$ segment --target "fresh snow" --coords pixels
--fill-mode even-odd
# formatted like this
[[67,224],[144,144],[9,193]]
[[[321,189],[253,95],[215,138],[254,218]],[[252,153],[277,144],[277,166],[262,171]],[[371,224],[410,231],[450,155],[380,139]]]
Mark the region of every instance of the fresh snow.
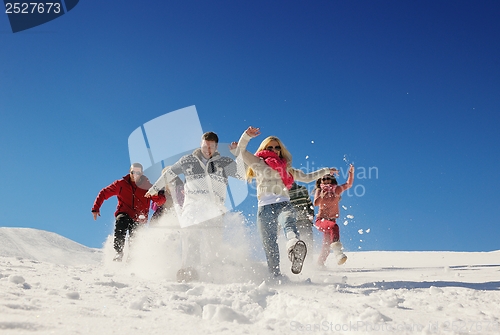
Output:
[[[344,249],[349,261],[338,267],[332,254],[325,269],[317,269],[309,261],[300,275],[287,274],[291,281],[282,285],[264,282],[265,266],[259,259],[248,259],[240,248],[241,242],[220,251],[227,256],[222,265],[207,272],[200,282],[176,283],[175,273],[179,266],[178,231],[170,226],[144,229],[138,238],[128,263],[114,263],[110,237],[101,250],[88,248],[53,233],[27,228],[0,228],[0,334],[220,334],[498,334],[500,330],[500,251],[484,252],[391,252],[387,251],[353,252]],[[258,238],[253,241],[258,249],[262,247]],[[284,258],[282,270],[289,265]]]

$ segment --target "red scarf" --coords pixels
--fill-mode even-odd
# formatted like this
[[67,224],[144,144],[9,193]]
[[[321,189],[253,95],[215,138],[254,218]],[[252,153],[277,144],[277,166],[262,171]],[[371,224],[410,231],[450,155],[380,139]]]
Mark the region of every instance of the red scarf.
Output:
[[273,151],[268,150],[264,150],[254,154],[258,157],[263,158],[266,164],[280,174],[282,180],[284,185],[289,189],[291,188],[294,181],[293,176],[287,172],[287,163],[285,159],[281,158]]

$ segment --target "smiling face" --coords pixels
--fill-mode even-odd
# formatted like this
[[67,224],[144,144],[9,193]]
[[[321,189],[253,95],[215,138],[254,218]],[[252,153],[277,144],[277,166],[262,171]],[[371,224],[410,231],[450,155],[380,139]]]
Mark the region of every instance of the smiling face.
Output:
[[201,151],[203,155],[206,159],[210,159],[216,151],[217,149],[217,142],[213,141],[206,140],[202,140],[201,145]]

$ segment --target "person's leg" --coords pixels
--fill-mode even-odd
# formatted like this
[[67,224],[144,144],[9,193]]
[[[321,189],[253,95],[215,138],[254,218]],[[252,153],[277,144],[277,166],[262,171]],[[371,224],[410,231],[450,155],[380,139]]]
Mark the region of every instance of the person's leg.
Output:
[[345,263],[347,259],[347,256],[342,252],[343,247],[342,243],[340,241],[339,226],[335,223],[332,227],[332,239],[331,248],[336,258],[338,265],[341,265]]
[[163,206],[159,206],[155,211],[151,217],[149,224],[151,225],[155,225],[158,224],[160,218],[166,211],[164,207]]
[[292,263],[291,271],[295,274],[300,273],[307,255],[307,246],[304,242],[300,240],[301,237],[297,229],[296,220],[297,222],[297,213],[295,207],[289,202],[284,202],[279,204],[281,206],[281,210],[278,216],[278,221],[284,229],[285,235],[287,239],[286,247],[288,258]]
[[138,222],[131,220],[129,221],[128,232],[128,252],[127,261],[129,262],[133,259],[134,255],[134,242],[140,232],[139,231],[145,226]]
[[326,229],[323,233],[323,238],[322,247],[318,260],[318,264],[324,266],[327,259],[330,253],[330,247],[332,243],[332,236],[331,231],[330,229]]
[[181,239],[182,261],[182,268],[195,267],[199,266],[200,262],[200,247],[201,239],[200,234],[203,234],[203,232],[195,226],[183,228],[181,230]]
[[294,239],[292,238],[301,239],[297,228],[296,222],[297,218],[297,213],[293,205],[289,202],[284,202],[275,205],[277,205],[275,212],[277,212],[278,222],[283,228],[286,239],[289,240]]
[[323,233],[323,237],[322,246],[318,260],[318,265],[324,266],[327,258],[328,258],[330,251],[330,247],[333,241],[334,237],[332,227],[333,229],[334,222],[321,218],[317,218],[316,221],[315,226]]
[[129,239],[129,247],[131,247],[138,231],[139,229],[140,231],[140,225],[139,223],[132,220],[130,220],[129,223],[128,227]]
[[267,205],[258,207],[257,218],[257,225],[261,238],[266,256],[269,271],[272,275],[277,276],[281,275],[279,264],[279,250],[277,242],[277,229],[278,231],[276,216],[275,212],[276,210],[274,205]]
[[223,255],[219,252],[222,248],[224,229],[224,217],[223,215],[205,222],[207,223],[200,224],[200,241],[201,239],[200,249],[201,265],[205,267],[209,267],[213,265],[214,262],[218,262],[222,261]]
[[340,240],[339,225],[335,223],[332,227],[332,242],[336,242]]
[[178,282],[188,282],[199,279],[198,271],[194,268],[200,265],[200,239],[199,234],[202,233],[198,227],[194,226],[188,226],[180,229],[181,241],[181,268],[177,272],[176,277]]
[[308,251],[312,256],[313,248],[313,234],[311,221],[310,221],[306,219],[304,220],[298,220],[296,224],[300,237],[305,243]]
[[124,249],[126,235],[130,225],[133,221],[126,213],[121,213],[116,216],[115,224],[114,239],[114,248],[117,253],[123,253],[123,247]]

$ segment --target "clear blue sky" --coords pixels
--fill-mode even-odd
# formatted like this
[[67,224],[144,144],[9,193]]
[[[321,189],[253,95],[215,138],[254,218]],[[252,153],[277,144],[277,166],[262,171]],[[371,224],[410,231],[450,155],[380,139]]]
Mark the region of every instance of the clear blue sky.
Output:
[[[0,12],[0,136],[3,177],[0,199],[0,226],[37,228],[52,231],[91,247],[100,247],[112,229],[116,200],[105,201],[99,220],[93,221],[90,209],[99,190],[127,173],[129,166],[128,137],[132,131],[153,118],[195,104],[204,130],[217,132],[224,143],[236,140],[249,125],[260,127],[264,137],[272,134],[281,138],[293,154],[295,167],[337,166],[346,170],[346,160],[365,170],[372,168],[372,175],[359,176],[355,182],[363,196],[344,197],[343,203],[354,218],[347,226],[341,225],[341,237],[347,250],[435,250],[486,251],[499,249],[500,158],[498,147],[500,140],[500,4],[496,1],[215,1],[131,1],[111,2],[82,0],[72,11],[44,25],[13,34],[6,14]],[[260,140],[253,140],[249,149],[255,150]],[[358,229],[371,231],[360,236]]]

